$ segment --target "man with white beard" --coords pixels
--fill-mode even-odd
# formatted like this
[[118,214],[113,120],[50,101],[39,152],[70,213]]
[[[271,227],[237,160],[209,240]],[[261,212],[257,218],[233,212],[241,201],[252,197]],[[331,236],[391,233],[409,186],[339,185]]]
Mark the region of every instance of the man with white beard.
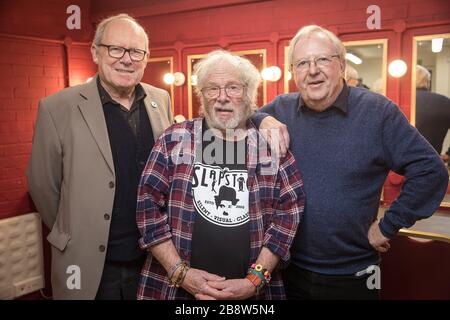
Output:
[[241,299],[247,299],[254,296],[261,299],[285,299],[284,291],[279,268],[289,260],[289,251],[304,205],[304,196],[301,178],[291,154],[282,159],[274,159],[267,150],[267,146],[249,120],[254,111],[260,77],[258,71],[248,60],[225,51],[214,51],[196,65],[194,70],[198,80],[196,89],[202,105],[203,117],[177,124],[166,130],[155,145],[143,173],[138,193],[137,220],[142,237],[139,241],[142,248],[150,252],[142,272],[137,299]]

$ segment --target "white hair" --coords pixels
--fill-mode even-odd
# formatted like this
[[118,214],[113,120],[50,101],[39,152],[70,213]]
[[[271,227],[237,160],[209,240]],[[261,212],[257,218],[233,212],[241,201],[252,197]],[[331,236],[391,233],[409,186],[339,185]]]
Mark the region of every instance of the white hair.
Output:
[[345,80],[348,81],[350,79],[358,80],[359,79],[359,75],[356,69],[349,65],[346,65],[345,74]]
[[[257,93],[259,85],[261,82],[261,77],[259,72],[253,64],[249,60],[224,50],[216,50],[211,52],[194,66],[194,73],[197,77],[197,84],[195,88],[198,97],[203,101],[201,91],[204,87],[207,81],[209,74],[214,67],[221,64],[229,64],[238,74],[240,79],[245,86],[244,102],[253,110],[256,110],[257,104]],[[204,109],[203,102],[201,108]]]
[[335,48],[340,60],[345,63],[346,50],[344,46],[338,37],[334,34],[328,30],[324,28],[317,25],[309,25],[301,28],[293,38],[291,39],[288,50],[288,64],[290,68],[292,68],[294,51],[295,47],[298,42],[300,38],[311,35],[315,33],[322,33],[331,41]]
[[419,89],[424,89],[429,90],[430,86],[431,77],[431,73],[424,67],[420,65],[416,65],[416,88]]

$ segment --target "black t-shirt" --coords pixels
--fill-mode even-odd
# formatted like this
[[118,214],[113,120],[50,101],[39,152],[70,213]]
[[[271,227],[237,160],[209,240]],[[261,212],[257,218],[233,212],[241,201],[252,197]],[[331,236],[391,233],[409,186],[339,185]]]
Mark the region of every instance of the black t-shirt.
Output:
[[210,135],[205,121],[203,121],[203,138],[202,148],[203,154],[202,161],[195,163],[194,168],[193,184],[194,206],[196,210],[196,216],[193,231],[191,249],[192,249],[191,266],[212,273],[223,276],[228,279],[245,277],[248,268],[250,248],[249,212],[248,208],[249,196],[247,185],[246,150],[246,138],[236,141],[223,140]]

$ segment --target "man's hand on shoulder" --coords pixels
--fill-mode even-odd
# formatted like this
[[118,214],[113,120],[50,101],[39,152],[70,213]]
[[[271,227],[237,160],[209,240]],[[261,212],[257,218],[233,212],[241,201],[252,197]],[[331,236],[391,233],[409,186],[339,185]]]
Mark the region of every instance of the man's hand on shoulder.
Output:
[[259,131],[263,137],[267,140],[273,152],[275,152],[282,157],[286,156],[290,141],[288,130],[286,125],[280,122],[271,116],[266,116],[262,121],[259,128]]

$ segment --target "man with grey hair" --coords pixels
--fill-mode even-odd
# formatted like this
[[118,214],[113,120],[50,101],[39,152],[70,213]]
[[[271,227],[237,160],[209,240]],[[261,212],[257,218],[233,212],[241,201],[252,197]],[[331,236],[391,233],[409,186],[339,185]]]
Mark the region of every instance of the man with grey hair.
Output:
[[[282,154],[290,147],[303,176],[307,201],[304,214],[291,251],[292,256],[291,263],[284,274],[287,295],[288,299],[377,299],[379,286],[370,282],[371,272],[379,262],[379,252],[386,252],[390,247],[389,240],[396,235],[399,229],[412,226],[417,220],[429,217],[439,206],[447,188],[448,178],[447,171],[436,153],[420,134],[412,127],[396,105],[385,97],[361,88],[348,86],[344,80],[345,62],[345,49],[340,40],[331,32],[318,26],[303,26],[290,42],[289,51],[289,65],[299,92],[280,96],[263,108],[253,119],[260,128],[278,128],[284,137],[279,145]],[[402,191],[381,219],[377,220],[381,191],[390,169],[406,177]]]
[[450,101],[449,97],[436,93],[431,91],[431,73],[424,67],[420,65],[416,65],[416,127],[420,133],[424,136],[437,152],[441,154],[441,158],[447,163],[449,160],[450,150],[442,150],[443,146],[443,142],[447,133],[450,129]]
[[137,299],[246,299],[254,296],[260,299],[281,299],[285,297],[279,266],[289,262],[289,249],[295,234],[304,202],[304,197],[301,178],[290,153],[276,167],[272,167],[273,160],[267,146],[249,120],[254,108],[260,79],[259,72],[247,59],[220,50],[213,52],[196,64],[194,70],[198,80],[196,89],[203,111],[203,117],[176,124],[165,131],[155,144],[143,173],[138,193],[137,220],[141,233],[140,246],[149,252],[141,277]]
[[52,250],[52,286],[54,299],[136,299],[138,275],[145,255],[138,247],[139,234],[135,220],[137,189],[139,179],[155,139],[173,122],[168,92],[140,82],[149,57],[148,38],[142,26],[125,13],[103,20],[98,26],[91,49],[93,60],[98,66],[98,73],[93,80],[85,84],[65,89],[40,101],[31,157],[27,174],[30,194],[45,224],[51,231],[48,237]]
[[346,65],[345,73],[345,77],[346,83],[348,86],[355,87],[359,86],[360,82],[360,78],[358,73],[356,69],[353,67],[349,65]]

